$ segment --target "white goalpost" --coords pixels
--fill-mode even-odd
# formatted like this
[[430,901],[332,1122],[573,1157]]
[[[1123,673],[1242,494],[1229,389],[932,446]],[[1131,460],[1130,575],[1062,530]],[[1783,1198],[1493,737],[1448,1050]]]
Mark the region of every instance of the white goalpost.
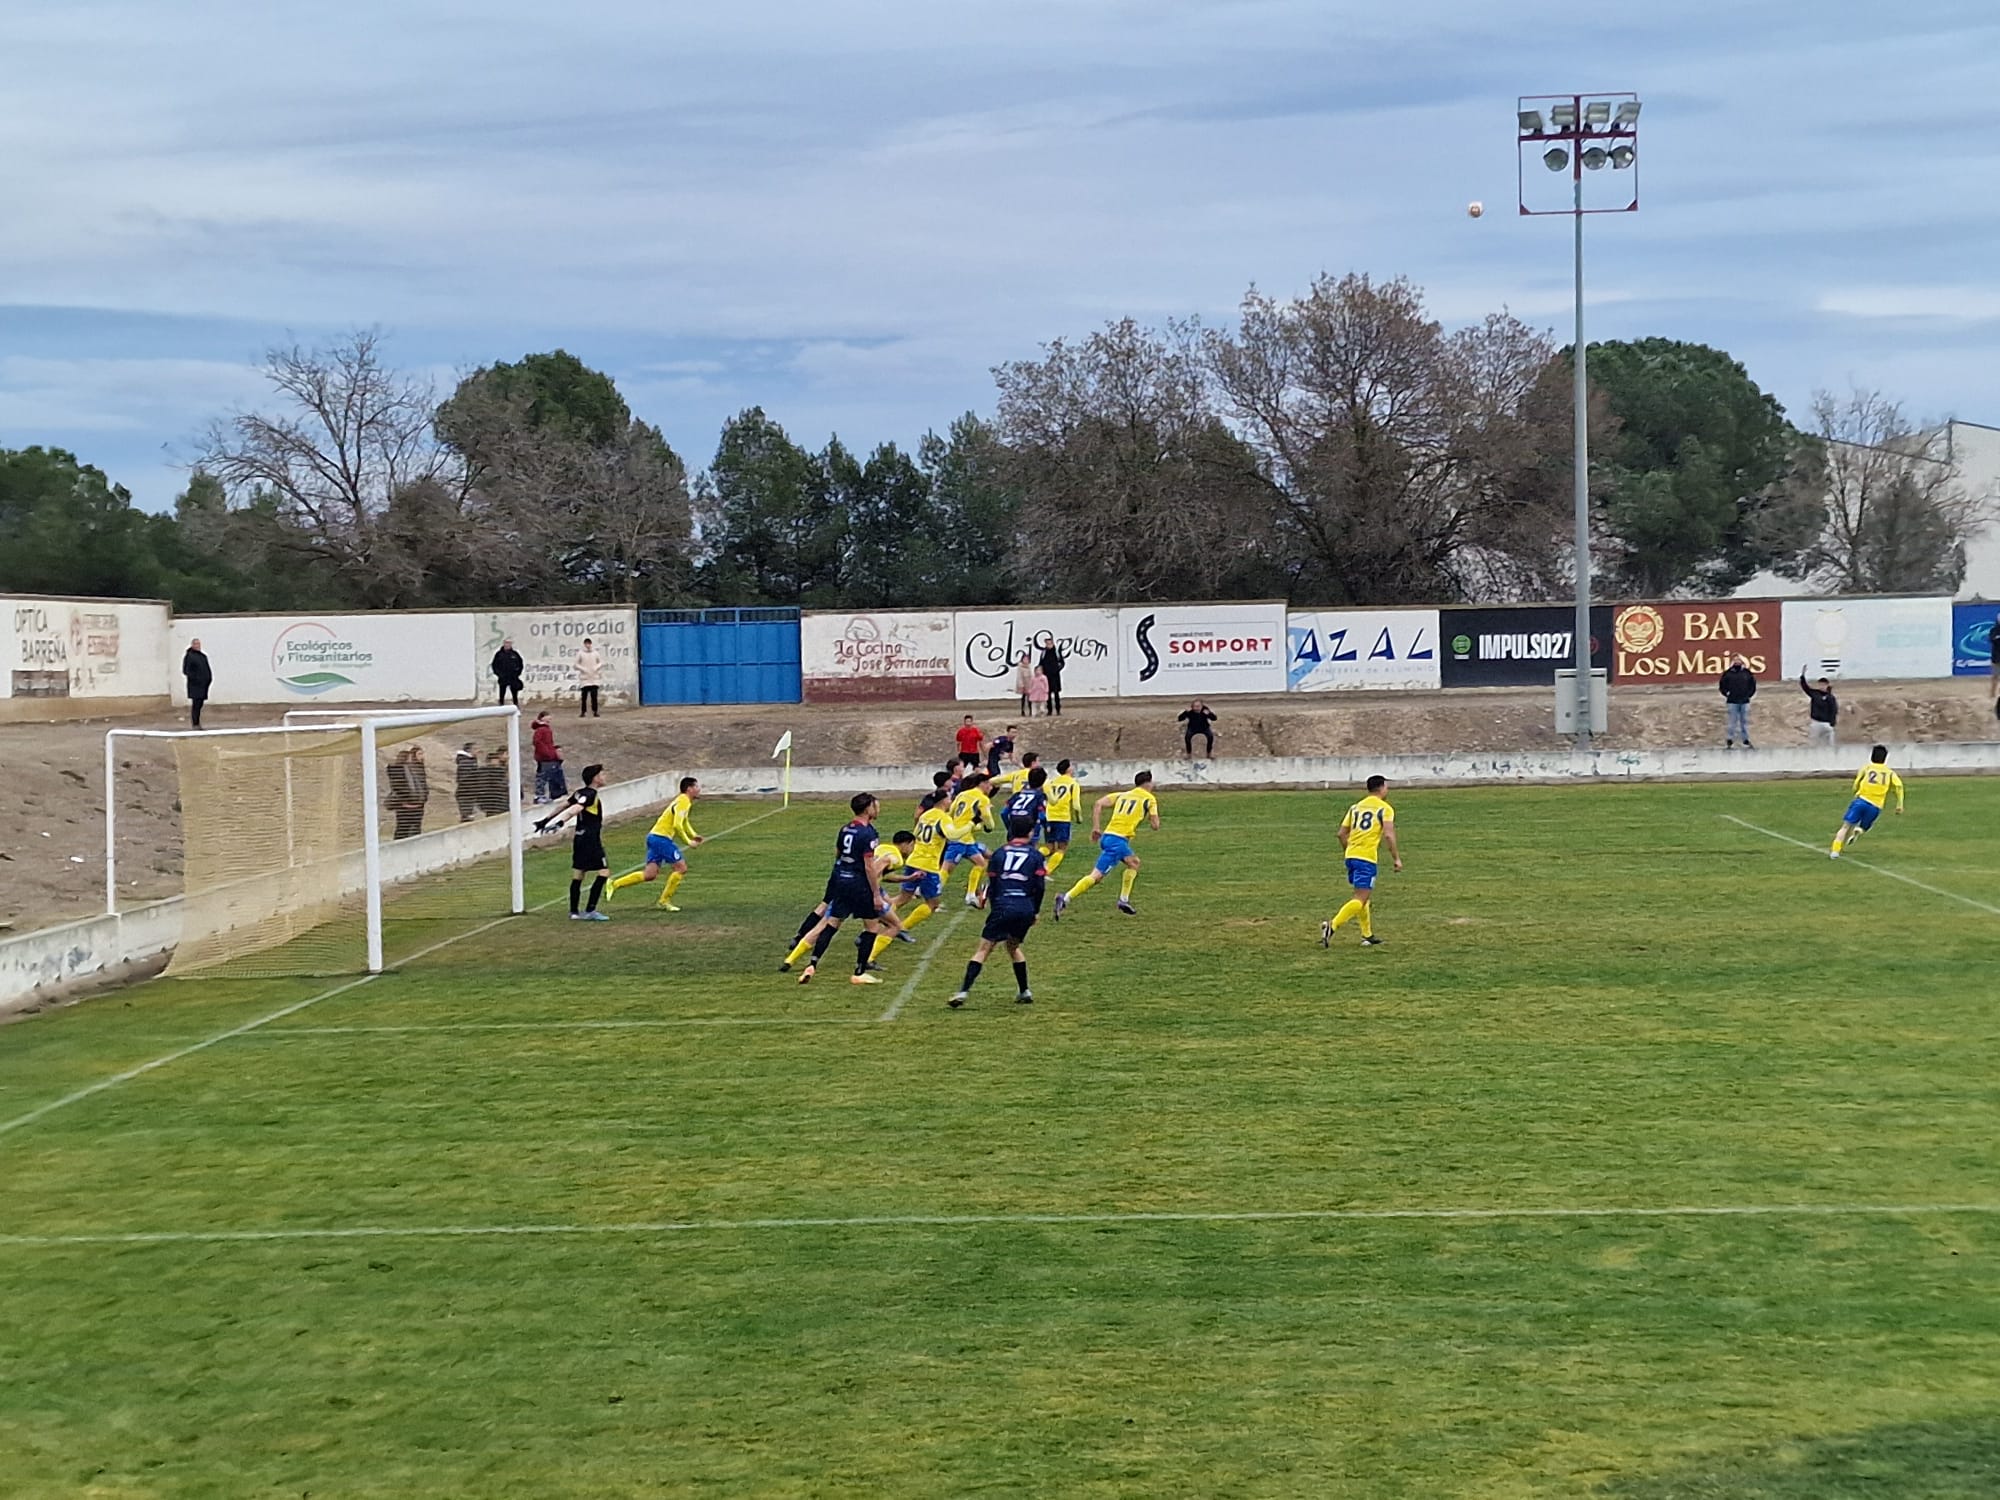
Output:
[[[328,923],[359,894],[365,927],[363,959],[370,973],[384,969],[384,888],[505,850],[509,860],[507,912],[525,910],[519,709],[510,706],[449,709],[293,710],[282,725],[212,730],[109,730],[105,742],[105,857],[107,914],[118,914],[119,742],[153,739],[172,743],[181,789],[185,931],[175,959],[191,953],[181,972],[285,944],[315,924]],[[399,816],[395,860],[384,860],[380,758],[385,745],[414,743],[426,729],[505,719],[507,743],[493,754],[505,789],[502,839],[493,839],[494,818],[472,824],[460,786],[461,826],[421,835],[421,812],[409,840]]]

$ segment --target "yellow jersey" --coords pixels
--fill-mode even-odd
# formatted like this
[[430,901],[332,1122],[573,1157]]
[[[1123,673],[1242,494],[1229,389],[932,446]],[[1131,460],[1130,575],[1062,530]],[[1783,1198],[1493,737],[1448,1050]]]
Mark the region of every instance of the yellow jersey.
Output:
[[1135,834],[1141,822],[1152,816],[1157,816],[1158,800],[1150,788],[1135,786],[1117,794],[1112,806],[1109,820],[1104,831],[1112,835],[1128,838]]
[[952,801],[950,809],[950,831],[954,842],[973,842],[978,831],[993,827],[990,797],[983,786],[963,790]]
[[1031,767],[1018,767],[1013,770],[993,778],[987,785],[1010,796],[1017,793],[1025,787]]
[[1064,773],[1051,777],[1043,788],[1047,801],[1045,816],[1046,822],[1073,822],[1077,820],[1081,793],[1080,783],[1074,776]]
[[1384,829],[1394,823],[1394,809],[1380,796],[1370,795],[1350,807],[1339,827],[1346,833],[1345,858],[1376,862]]
[[940,873],[944,846],[949,840],[946,809],[934,807],[920,814],[913,831],[916,841],[908,857],[909,868],[926,873]]
[[1884,807],[1891,790],[1895,794],[1898,810],[1904,806],[1904,785],[1899,775],[1884,764],[1870,763],[1857,774],[1853,787],[1853,796],[1878,808]]
[[691,842],[696,836],[690,820],[693,799],[683,792],[661,814],[651,829],[651,834],[667,837],[679,843]]

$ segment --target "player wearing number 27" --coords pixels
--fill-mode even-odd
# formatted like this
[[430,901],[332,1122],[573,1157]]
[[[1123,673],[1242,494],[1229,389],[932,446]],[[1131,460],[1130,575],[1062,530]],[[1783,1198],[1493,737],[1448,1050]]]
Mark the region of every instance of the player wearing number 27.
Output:
[[1373,776],[1366,783],[1367,796],[1349,808],[1337,831],[1344,852],[1347,877],[1354,894],[1331,919],[1321,925],[1321,946],[1329,947],[1334,933],[1350,919],[1358,920],[1364,945],[1373,946],[1381,942],[1372,931],[1372,891],[1377,876],[1380,845],[1386,840],[1396,872],[1402,869],[1395,828],[1393,809],[1384,798],[1388,783],[1383,776]]
[[1872,827],[1892,791],[1896,799],[1896,813],[1901,814],[1904,809],[1904,784],[1898,774],[1887,766],[1888,751],[1886,746],[1876,745],[1871,752],[1871,761],[1857,775],[1853,784],[1853,797],[1831,845],[1830,858],[1840,858],[1844,847]]

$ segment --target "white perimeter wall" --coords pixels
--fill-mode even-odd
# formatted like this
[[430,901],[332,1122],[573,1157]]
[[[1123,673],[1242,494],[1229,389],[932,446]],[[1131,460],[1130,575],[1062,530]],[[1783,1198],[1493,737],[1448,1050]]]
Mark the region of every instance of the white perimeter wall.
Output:
[[174,620],[172,632],[172,690],[175,702],[185,702],[185,684],[179,673],[180,658],[191,639],[200,638],[214,674],[210,701],[217,704],[281,704],[292,706],[353,702],[473,702],[479,679],[474,676],[474,619],[470,613],[368,614],[189,616]]
[[65,698],[130,698],[163,696],[168,692],[167,667],[170,649],[169,607],[161,602],[31,598],[0,595],[0,699],[17,695]]
[[575,660],[584,640],[589,638],[605,661],[600,697],[604,705],[636,705],[639,700],[638,622],[636,609],[559,609],[477,612],[473,666],[479,694],[485,701],[497,701],[498,688],[488,666],[503,640],[511,639],[524,660],[524,701],[531,703],[575,702],[578,685]]

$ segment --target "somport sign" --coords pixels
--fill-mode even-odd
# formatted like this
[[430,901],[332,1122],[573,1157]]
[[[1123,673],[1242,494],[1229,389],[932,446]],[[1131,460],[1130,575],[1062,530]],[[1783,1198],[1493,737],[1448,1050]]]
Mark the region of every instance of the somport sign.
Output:
[[1648,603],[1619,606],[1611,622],[1615,678],[1621,681],[1668,683],[1714,682],[1738,654],[1758,680],[1777,680],[1786,675],[1781,650],[1782,607],[1779,602],[1730,600],[1693,603]]

